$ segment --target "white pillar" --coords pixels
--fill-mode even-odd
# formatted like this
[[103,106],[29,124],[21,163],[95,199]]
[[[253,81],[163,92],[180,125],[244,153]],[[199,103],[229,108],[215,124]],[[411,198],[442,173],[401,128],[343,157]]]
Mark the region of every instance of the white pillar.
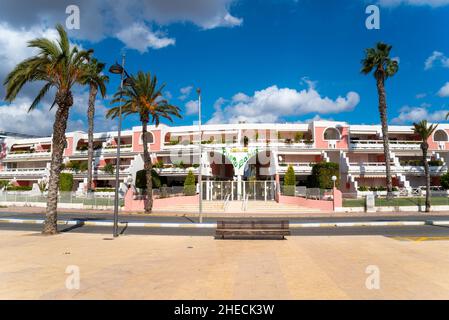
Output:
[[237,200],[241,200],[242,192],[242,177],[243,176],[239,175],[237,177]]

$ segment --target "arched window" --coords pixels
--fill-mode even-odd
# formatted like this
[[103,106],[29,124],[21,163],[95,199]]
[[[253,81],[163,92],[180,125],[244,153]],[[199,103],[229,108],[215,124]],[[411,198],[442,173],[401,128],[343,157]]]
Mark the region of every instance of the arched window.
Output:
[[340,140],[340,135],[339,131],[335,128],[327,128],[324,133],[324,140]]
[[[146,132],[147,139],[147,143],[150,144],[154,143],[154,136],[152,132]],[[141,134],[141,136],[140,143],[143,144],[143,134]]]
[[448,141],[448,137],[447,133],[443,130],[439,129],[441,130],[437,130],[434,134],[434,141],[437,142],[443,142]]

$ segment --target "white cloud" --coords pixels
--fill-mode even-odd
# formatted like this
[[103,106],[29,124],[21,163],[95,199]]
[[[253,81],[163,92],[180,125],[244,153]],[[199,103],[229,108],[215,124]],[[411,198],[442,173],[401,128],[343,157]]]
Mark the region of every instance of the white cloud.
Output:
[[190,115],[197,114],[198,112],[198,101],[192,100],[190,101],[189,101],[185,104],[186,114],[186,115]]
[[183,101],[189,97],[193,88],[193,86],[187,86],[180,89],[180,91],[181,95],[177,98],[182,101]]
[[[229,8],[238,0],[144,0],[77,0],[76,4],[81,9],[81,21],[79,30],[70,30],[70,35],[78,39],[92,41],[99,41],[108,37],[119,37],[128,47],[144,52],[149,48],[157,49],[171,45],[174,39],[162,35],[155,29],[151,30],[145,26],[166,26],[173,23],[184,22],[191,23],[203,29],[211,29],[221,27],[234,27],[242,24],[242,19],[232,15]],[[57,23],[63,23],[67,17],[65,13],[66,6],[71,2],[65,1],[33,0],[16,0],[12,1],[0,1],[0,20],[8,23],[16,28],[23,27],[28,29],[35,25],[46,25],[53,26]],[[137,42],[140,35],[142,43]],[[136,36],[132,37],[134,31]]]
[[443,67],[448,68],[449,68],[449,58],[445,56],[442,52],[436,51],[434,51],[431,56],[428,57],[425,62],[425,66],[424,69],[427,70],[431,69],[434,65],[435,64],[439,62]]
[[419,93],[415,95],[416,99],[421,99],[426,97],[428,95],[425,93]]
[[416,107],[404,106],[398,111],[400,112],[398,116],[392,120],[392,123],[397,124],[409,124],[423,120],[427,120],[430,122],[436,122],[440,121],[445,120],[446,115],[449,111],[449,110],[438,110],[432,112],[428,110],[429,105],[425,104],[420,105],[422,106]]
[[141,53],[144,53],[148,51],[148,49],[160,49],[175,44],[175,39],[171,38],[165,37],[159,32],[154,32],[152,31],[142,23],[134,23],[133,25],[118,32],[116,36],[120,40],[129,48],[137,50]]
[[359,103],[360,99],[359,95],[355,92],[348,92],[345,98],[340,96],[334,100],[327,97],[322,97],[314,87],[315,83],[307,80],[308,88],[300,91],[289,88],[279,88],[276,86],[272,86],[254,93],[252,97],[240,93],[234,96],[232,100],[228,102],[222,98],[217,101],[214,107],[215,111],[208,123],[237,123],[240,121],[253,122],[277,122],[288,116],[298,116],[311,113],[324,114],[336,113],[350,111]]
[[0,104],[0,130],[36,135],[50,135],[52,131],[52,127],[56,108],[51,109],[50,111],[48,107],[43,109],[38,108],[30,112],[28,110],[31,104],[31,100],[25,98],[16,100],[13,104]]
[[444,97],[449,97],[449,82],[445,82],[447,83],[439,90],[437,94],[439,95],[437,96]]
[[449,0],[379,0],[378,3],[383,6],[390,7],[392,7],[402,5],[422,6],[426,6],[437,7],[447,5],[449,4]]

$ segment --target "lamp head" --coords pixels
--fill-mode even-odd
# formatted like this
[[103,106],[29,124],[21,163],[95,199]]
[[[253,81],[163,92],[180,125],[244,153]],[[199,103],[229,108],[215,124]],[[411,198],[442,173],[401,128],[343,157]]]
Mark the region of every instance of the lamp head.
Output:
[[333,179],[331,180],[335,182],[337,179],[338,178],[334,175],[334,177],[333,175],[331,179]]
[[109,68],[109,72],[113,74],[122,74],[123,72],[123,67],[116,62],[116,63]]

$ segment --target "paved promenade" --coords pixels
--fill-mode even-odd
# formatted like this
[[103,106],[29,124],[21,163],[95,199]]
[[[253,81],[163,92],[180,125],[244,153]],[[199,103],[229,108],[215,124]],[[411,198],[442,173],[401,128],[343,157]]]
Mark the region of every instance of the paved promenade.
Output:
[[[224,299],[449,299],[449,241],[444,238],[427,241],[423,238],[390,238],[377,236],[307,237],[291,237],[284,241],[271,241],[215,240],[211,237],[165,236],[123,236],[115,240],[104,240],[110,235],[68,233],[50,237],[45,237],[33,232],[1,231],[0,236],[0,254],[3,258],[0,263],[0,299]],[[72,277],[78,267],[80,276],[79,289],[66,289],[67,277]],[[371,284],[371,290],[366,285],[368,276]]]

